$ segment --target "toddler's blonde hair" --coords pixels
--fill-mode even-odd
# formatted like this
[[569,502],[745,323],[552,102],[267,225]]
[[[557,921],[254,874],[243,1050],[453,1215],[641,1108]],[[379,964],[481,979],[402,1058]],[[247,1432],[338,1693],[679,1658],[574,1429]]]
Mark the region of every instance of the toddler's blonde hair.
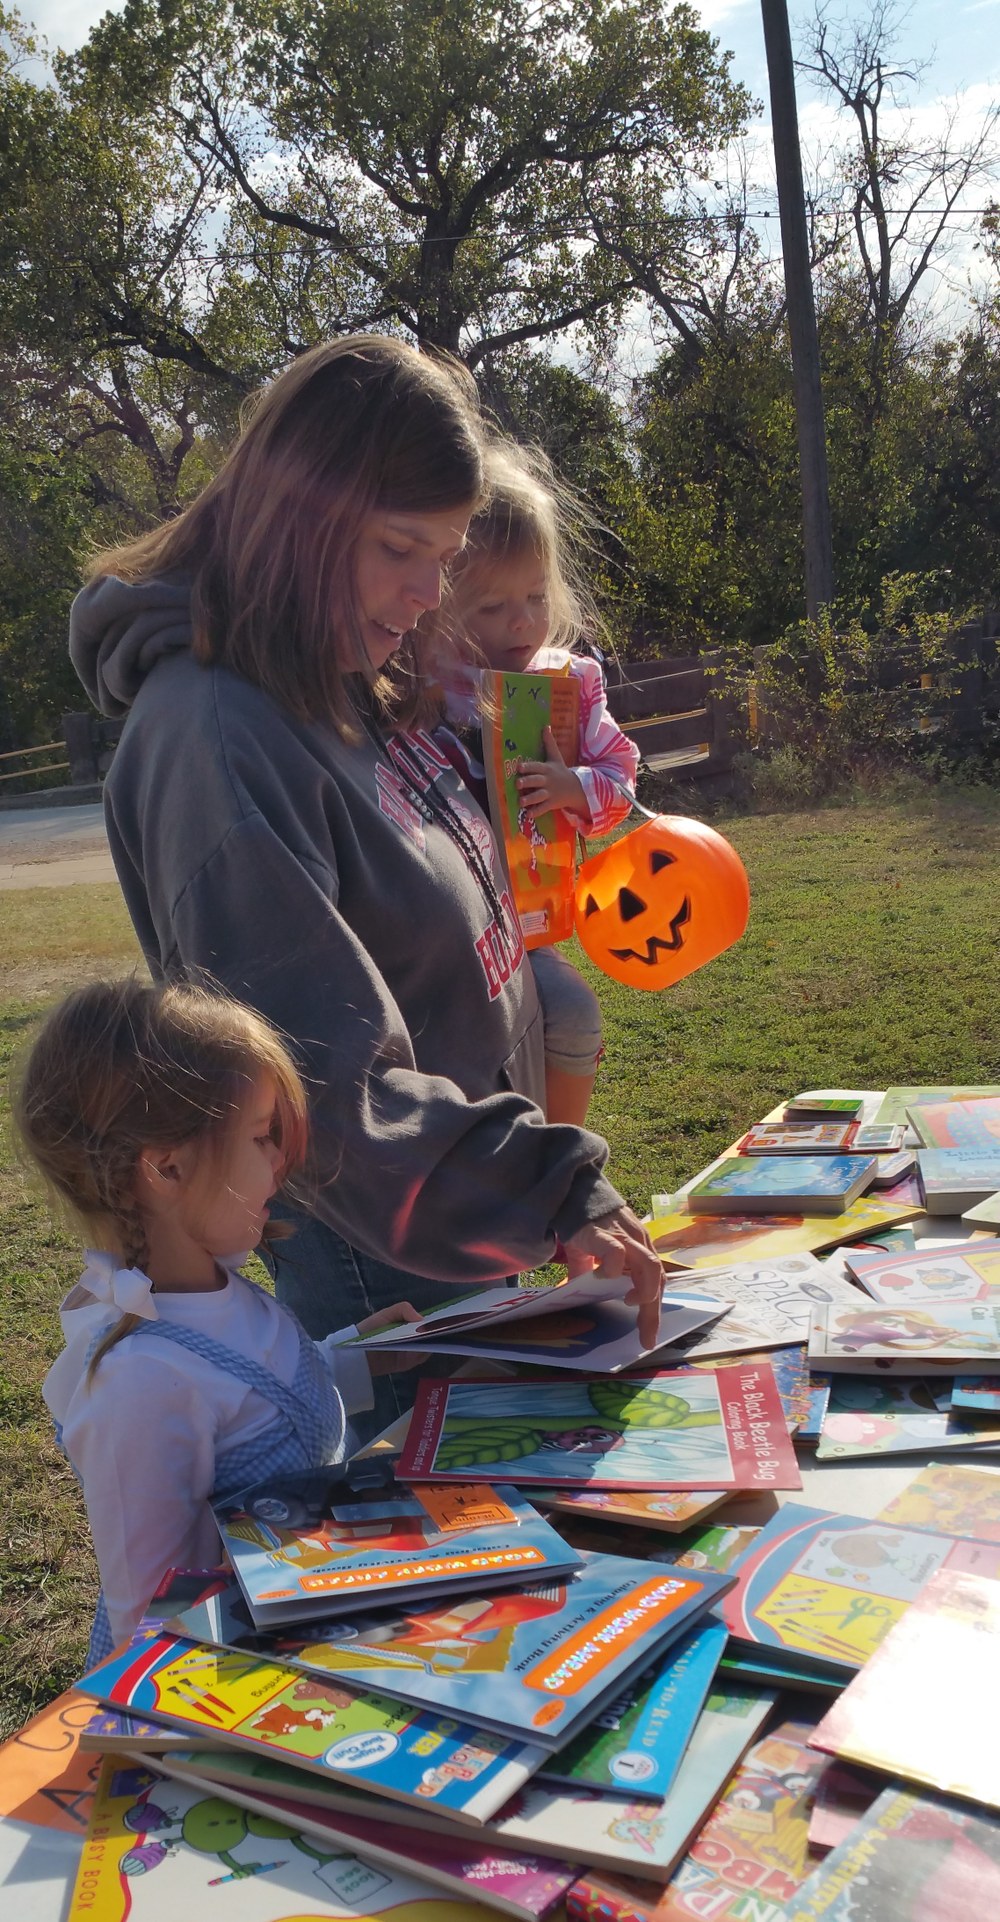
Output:
[[441,638],[469,639],[463,631],[474,600],[481,597],[508,562],[535,557],[546,578],[549,613],[547,645],[573,647],[587,634],[597,635],[604,628],[587,581],[586,562],[594,548],[594,522],[583,501],[557,477],[544,451],[497,436],[487,446],[485,464],[487,500],[470,524],[465,547],[454,567],[438,621]]

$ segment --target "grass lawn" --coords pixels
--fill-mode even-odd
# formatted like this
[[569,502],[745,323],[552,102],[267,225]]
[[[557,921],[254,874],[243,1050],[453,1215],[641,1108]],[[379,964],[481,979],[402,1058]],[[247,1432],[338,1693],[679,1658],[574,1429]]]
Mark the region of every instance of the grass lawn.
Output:
[[[1000,948],[1000,793],[918,790],[904,802],[717,821],[744,857],[754,894],[750,928],[741,945],[666,994],[633,994],[590,970],[605,1009],[607,1050],[591,1119],[611,1142],[613,1175],[633,1205],[644,1211],[651,1192],[674,1189],[784,1095],[811,1086],[1000,1082],[997,955]],[[77,1249],[16,1170],[7,1134],[0,1139],[0,1486],[3,1495],[0,1592],[0,1733],[10,1730],[75,1677],[82,1659],[94,1596],[94,1578],[77,1486],[54,1446],[38,1388],[59,1343],[56,1304],[78,1271]],[[0,895],[0,1038],[5,1062],[28,1035],[37,1012],[63,990],[94,973],[122,971],[137,958],[131,931],[115,887],[95,886]]]

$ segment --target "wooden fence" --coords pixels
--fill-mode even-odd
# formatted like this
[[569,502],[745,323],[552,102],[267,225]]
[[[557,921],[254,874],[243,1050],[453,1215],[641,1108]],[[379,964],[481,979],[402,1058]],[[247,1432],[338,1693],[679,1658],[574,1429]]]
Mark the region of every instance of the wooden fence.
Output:
[[653,772],[698,778],[728,772],[738,740],[737,718],[733,703],[712,688],[712,671],[721,659],[717,654],[707,653],[697,657],[668,657],[646,662],[610,662],[605,665],[609,708],[624,732],[637,743],[644,765]]
[[[748,741],[762,745],[781,739],[781,715],[772,707],[768,712],[750,689],[748,708],[724,691],[720,653],[707,652],[695,657],[669,656],[640,661],[607,661],[608,706],[621,727],[638,745],[645,767],[661,775],[695,779],[727,774],[738,747]],[[897,694],[894,710],[900,723],[918,734],[945,726],[973,744],[1000,721],[1000,613],[955,630],[949,640],[947,662],[928,663],[904,640],[878,671],[877,687]],[[36,775],[66,772],[69,786],[95,786],[108,771],[123,724],[88,712],[64,715],[64,740],[0,756],[0,800],[22,784],[34,787]],[[754,652],[761,663],[767,649]],[[54,756],[36,763],[32,757]]]

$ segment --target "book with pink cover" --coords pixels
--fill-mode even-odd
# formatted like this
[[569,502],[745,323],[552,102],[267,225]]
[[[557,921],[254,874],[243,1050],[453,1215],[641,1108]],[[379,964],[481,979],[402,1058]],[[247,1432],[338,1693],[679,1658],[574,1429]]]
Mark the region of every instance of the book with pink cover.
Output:
[[810,1849],[827,1852],[844,1841],[877,1797],[883,1785],[883,1778],[834,1759],[827,1763],[815,1787],[815,1798],[809,1820],[808,1837]]
[[1000,1823],[984,1811],[964,1808],[927,1796],[912,1794],[885,1786],[878,1799],[800,1888],[792,1902],[780,1911],[780,1922],[970,1922],[970,1918],[993,1918],[1000,1910]]
[[1000,1150],[1000,1096],[983,1095],[943,1101],[921,1100],[906,1105],[907,1120],[925,1148],[986,1152]]
[[858,1674],[836,1700],[811,1737],[814,1746],[848,1760],[990,1808],[1000,1808],[1000,1659],[1000,1582],[956,1567],[942,1567],[928,1580]]
[[949,1300],[1000,1300],[1000,1239],[991,1238],[978,1240],[966,1239],[958,1243],[944,1243],[892,1257],[863,1250],[846,1250],[845,1261],[852,1276],[871,1297],[887,1304],[897,1305],[916,1302],[922,1305]]

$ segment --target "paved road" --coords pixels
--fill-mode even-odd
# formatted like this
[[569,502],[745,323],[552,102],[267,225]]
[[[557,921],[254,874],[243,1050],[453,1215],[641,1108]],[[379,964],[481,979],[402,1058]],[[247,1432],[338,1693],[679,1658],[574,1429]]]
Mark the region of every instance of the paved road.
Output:
[[111,880],[115,879],[100,804],[0,811],[0,890],[64,886],[69,884]]

